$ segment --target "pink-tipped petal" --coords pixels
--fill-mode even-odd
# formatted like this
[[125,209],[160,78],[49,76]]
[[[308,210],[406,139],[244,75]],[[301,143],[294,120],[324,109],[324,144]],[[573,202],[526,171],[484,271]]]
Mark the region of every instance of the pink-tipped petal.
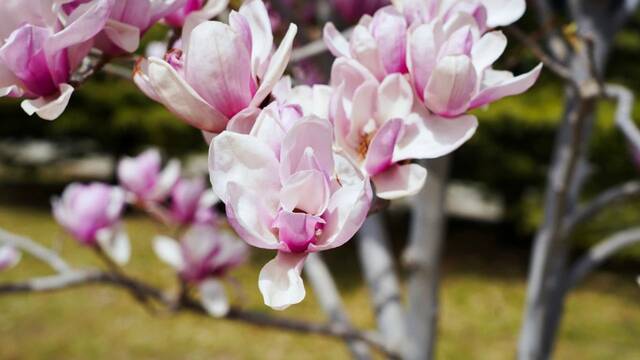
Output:
[[278,249],[281,245],[273,232],[272,227],[277,215],[277,208],[266,199],[260,189],[249,189],[232,182],[228,184],[225,197],[227,198],[226,207],[226,212],[229,223],[240,237],[248,244],[255,247],[266,249]]
[[425,89],[433,71],[437,64],[438,52],[443,38],[442,29],[439,23],[424,24],[417,27],[410,33],[407,54],[407,62],[408,68],[412,76],[416,93],[422,97]]
[[32,100],[24,100],[21,104],[22,109],[29,115],[33,115],[35,113],[41,118],[47,120],[55,120],[63,113],[67,106],[74,89],[71,85],[65,84],[61,84],[59,87],[59,95],[56,97],[43,97]]
[[385,71],[378,48],[376,41],[366,27],[362,26],[356,26],[351,37],[351,51],[353,58],[366,67],[376,78],[381,79],[385,76]]
[[149,81],[155,90],[157,95],[162,99],[162,103],[173,113],[183,119],[192,126],[209,132],[218,133],[226,128],[228,118],[204,101],[200,95],[188,84],[184,80],[175,70],[171,65],[164,61],[156,58],[151,58],[148,65],[147,74]]
[[303,281],[300,275],[307,255],[305,254],[292,254],[279,252],[276,258],[267,263],[262,269],[259,276],[259,288],[263,296],[265,305],[277,310],[283,310],[302,301],[306,295]]
[[323,229],[322,233],[316,243],[310,245],[310,251],[320,251],[338,247],[350,240],[361,227],[366,218],[370,208],[373,195],[369,179],[365,179],[351,184],[346,184],[334,193],[330,200],[329,205],[323,216],[327,224]]
[[456,116],[467,111],[476,87],[477,79],[477,75],[469,57],[464,55],[445,57],[439,61],[425,89],[424,95],[425,103],[430,110],[435,113],[444,116]]
[[105,35],[117,46],[123,50],[130,53],[135,52],[139,46],[140,38],[141,36],[139,28],[119,21],[109,20],[104,28]]
[[280,176],[284,183],[295,171],[301,170],[300,166],[310,152],[317,162],[320,170],[326,174],[331,175],[334,166],[332,146],[333,144],[333,132],[331,124],[326,120],[315,117],[305,117],[294,125],[289,131],[282,142],[281,153]]
[[474,98],[470,105],[470,108],[477,108],[506,97],[523,93],[533,86],[537,80],[543,67],[542,62],[531,71],[508,80],[484,89]]
[[330,52],[336,57],[351,57],[350,47],[349,43],[342,34],[338,31],[333,23],[329,22],[324,26],[323,33],[323,38],[326,45]]
[[196,26],[190,37],[189,52],[185,58],[185,79],[202,98],[227,117],[230,118],[248,106],[252,97],[252,79],[250,69],[250,56],[239,35],[227,25],[219,22],[209,21]]
[[97,232],[97,242],[104,253],[116,263],[119,265],[124,265],[129,261],[131,253],[131,248],[128,235],[121,227],[117,227],[113,228],[106,228]]
[[251,64],[252,74],[260,78],[263,76],[273,48],[273,37],[270,18],[266,8],[262,0],[250,0],[244,1],[239,10],[239,14],[245,18],[249,25],[253,42],[251,57]]
[[377,115],[380,120],[384,121],[397,118],[402,119],[409,115],[414,104],[414,93],[409,83],[404,76],[397,74],[386,77],[378,89],[378,101],[377,105],[378,111]]
[[268,67],[254,96],[251,102],[251,106],[259,107],[262,102],[268,97],[272,90],[281,78],[288,65],[290,58],[294,40],[297,32],[297,27],[295,24],[291,24],[285,36],[282,40],[279,47],[271,57]]
[[403,119],[392,119],[394,120],[387,121],[378,131],[371,142],[365,159],[365,169],[370,176],[374,176],[384,171],[392,166],[392,161],[395,147],[403,127]]
[[526,4],[525,0],[481,0],[481,3],[486,7],[488,16],[487,21],[487,25],[490,27],[494,27],[510,25],[520,19],[526,11]]
[[390,168],[386,171],[378,175],[373,177],[377,197],[388,200],[392,200],[417,194],[423,188],[427,175],[427,170],[416,164],[409,164],[407,165],[397,165]]
[[295,173],[284,185],[280,193],[280,201],[283,209],[287,211],[292,212],[297,209],[309,214],[321,215],[328,206],[330,195],[329,185],[324,174],[316,170],[306,170]]
[[386,73],[407,73],[406,56],[406,42],[407,24],[405,18],[396,10],[390,6],[377,11],[371,24],[372,34],[376,41],[378,48]]
[[453,152],[473,136],[478,126],[478,122],[475,116],[465,115],[451,119],[429,114],[426,112],[423,114],[413,114],[406,120],[403,133],[397,144],[393,158],[393,162],[399,162],[404,160],[419,159],[428,159],[437,158]]
[[478,74],[481,74],[486,69],[490,67],[505,51],[507,44],[507,37],[500,31],[494,31],[483,35],[481,39],[474,44],[471,54],[473,64]]

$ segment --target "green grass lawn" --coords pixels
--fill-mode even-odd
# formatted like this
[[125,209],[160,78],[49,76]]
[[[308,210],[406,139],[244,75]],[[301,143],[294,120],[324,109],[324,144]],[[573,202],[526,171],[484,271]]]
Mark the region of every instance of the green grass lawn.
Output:
[[[186,314],[150,314],[136,304],[126,293],[113,288],[93,286],[51,294],[18,295],[0,298],[0,359],[348,359],[348,354],[341,342],[315,336],[303,336]],[[524,299],[526,259],[509,251],[478,251],[483,245],[471,235],[452,231],[455,243],[466,242],[449,251],[445,261],[438,354],[440,359],[513,359]],[[640,359],[640,291],[632,275],[602,272],[595,275],[569,299],[556,359]],[[29,236],[57,249],[76,266],[98,266],[92,253],[76,246],[64,236],[45,210],[0,206],[0,227]],[[352,249],[347,247],[330,253],[328,260],[343,293],[346,306],[355,324],[361,327],[372,327],[374,323],[366,289],[362,285]],[[134,257],[125,271],[156,284],[175,289],[173,272],[154,258],[149,242],[159,228],[140,217],[128,217],[126,224],[134,244]],[[236,298],[236,303],[253,310],[272,312],[263,306],[257,288],[257,273],[271,253],[255,253],[250,264],[232,274],[242,283],[243,293]],[[0,274],[0,281],[16,280],[35,275],[46,275],[49,270],[31,258],[25,258],[17,268]],[[273,315],[322,321],[323,317],[311,292],[302,304]]]

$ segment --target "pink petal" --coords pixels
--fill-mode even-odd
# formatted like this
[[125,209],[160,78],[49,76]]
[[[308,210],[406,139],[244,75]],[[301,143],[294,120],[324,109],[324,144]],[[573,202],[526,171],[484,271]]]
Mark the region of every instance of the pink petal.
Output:
[[349,99],[353,98],[355,91],[359,86],[368,81],[372,81],[377,82],[377,79],[363,66],[353,59],[343,58],[337,58],[332,65],[330,86],[336,88],[344,83],[343,96]]
[[526,91],[534,85],[538,78],[542,69],[543,65],[540,64],[531,71],[508,80],[494,85],[490,87],[481,90],[479,94],[474,98],[470,105],[470,108],[477,108],[508,96],[520,94]]
[[252,79],[250,69],[250,56],[239,35],[227,25],[219,22],[204,22],[196,27],[191,34],[188,54],[185,58],[185,77],[188,82],[198,94],[216,109],[226,116],[230,118],[248,106],[253,95],[251,83]]
[[438,51],[441,45],[443,35],[440,23],[436,22],[435,23],[425,24],[419,26],[412,31],[409,36],[409,42],[407,56],[408,67],[413,79],[416,92],[421,98],[430,78],[436,66],[437,62]]
[[303,253],[307,251],[309,246],[316,238],[317,232],[324,226],[325,222],[322,218],[312,215],[298,212],[280,211],[273,224],[273,228],[278,230],[278,235],[281,245],[280,250],[295,253]]
[[353,58],[356,60],[369,70],[373,75],[379,79],[382,79],[385,75],[385,71],[376,41],[366,27],[362,26],[356,26],[351,36],[351,47],[350,47]]
[[371,24],[372,34],[375,39],[386,73],[407,73],[406,56],[406,45],[407,23],[403,16],[399,13],[393,7],[389,6],[377,11],[374,16]]
[[297,27],[295,24],[291,24],[285,36],[282,40],[279,47],[271,57],[268,67],[261,80],[260,85],[255,94],[251,102],[251,105],[257,107],[268,97],[274,87],[280,80],[287,67],[290,58],[294,40],[297,32]]
[[283,141],[281,149],[281,155],[280,176],[284,183],[293,173],[299,170],[302,162],[305,158],[305,155],[311,153],[317,161],[321,171],[322,171],[328,176],[332,175],[334,165],[332,148],[333,144],[333,131],[330,123],[326,120],[315,117],[305,117],[294,125],[289,131]]
[[73,87],[67,84],[61,84],[59,88],[59,95],[56,97],[43,97],[32,100],[24,100],[21,104],[21,106],[28,115],[32,115],[35,113],[41,118],[47,120],[55,120],[63,113],[67,106],[74,89]]
[[262,194],[266,204],[275,209],[279,202],[277,198],[281,187],[278,174],[279,163],[275,155],[268,145],[252,136],[228,132],[223,132],[212,141],[209,157],[209,166],[211,182],[215,193],[225,203],[229,203],[228,185],[233,182],[247,191],[251,191]]
[[270,18],[264,3],[260,0],[248,0],[243,2],[239,10],[239,14],[243,16],[247,21],[250,27],[253,46],[251,54],[251,64],[252,74],[261,79],[265,73],[273,47],[273,38]]
[[437,114],[444,116],[456,116],[467,111],[476,87],[477,79],[477,75],[469,57],[463,55],[445,57],[439,61],[425,89],[424,97],[425,103],[430,110]]
[[349,43],[339,31],[338,31],[333,23],[329,22],[324,27],[323,34],[323,38],[326,45],[330,52],[336,57],[345,57],[350,58],[351,56],[350,47]]
[[427,175],[427,170],[416,164],[407,164],[409,165],[393,166],[386,171],[372,178],[375,185],[377,198],[392,200],[417,194],[423,188]]
[[248,244],[255,247],[266,249],[278,249],[281,245],[272,230],[272,226],[277,215],[276,207],[270,204],[270,200],[265,198],[260,189],[248,188],[243,187],[236,183],[232,182],[228,184],[225,192],[226,206],[226,212],[229,223],[240,237]]
[[321,251],[338,247],[350,240],[361,227],[365,220],[369,211],[373,194],[372,193],[370,181],[366,179],[352,184],[344,185],[333,194],[330,200],[329,205],[323,216],[326,222],[326,224],[319,239],[315,243],[310,245],[310,251]]
[[505,51],[507,44],[507,39],[501,31],[494,31],[484,34],[481,39],[474,44],[471,54],[473,64],[478,74],[481,74],[486,69],[490,67]]
[[451,119],[429,114],[425,110],[425,114],[413,114],[405,120],[405,124],[403,133],[397,144],[392,161],[396,163],[404,160],[437,158],[448,154],[454,151],[467,141],[474,135],[478,125],[478,122],[475,116],[465,115]]
[[259,276],[259,288],[263,296],[266,305],[276,310],[283,310],[302,301],[305,296],[305,289],[302,279],[300,275],[307,255],[305,254],[292,254],[279,252],[276,258],[267,263],[262,269]]
[[280,195],[280,201],[283,209],[289,212],[293,212],[296,210],[300,210],[306,213],[314,215],[321,215],[328,206],[330,195],[329,185],[324,174],[316,170],[304,170],[296,173],[288,179],[281,190]]
[[[203,100],[197,92],[177,73],[173,67],[163,60],[151,58],[147,67],[149,81],[155,90],[155,93],[160,97],[161,101],[168,109],[191,125],[202,130],[217,133],[225,129],[228,119],[222,114]],[[138,69],[141,71],[145,69]]]
[[372,140],[369,146],[365,161],[365,169],[370,176],[376,175],[384,171],[391,166],[395,147],[403,127],[403,123],[402,119],[392,119],[394,120],[387,121],[378,131]]
[[397,118],[402,119],[409,115],[414,103],[414,93],[409,83],[404,76],[398,74],[394,74],[386,77],[378,89],[377,116],[378,120],[384,121]]
[[112,20],[109,20],[104,28],[104,32],[111,42],[124,51],[131,53],[136,51],[139,45],[141,34],[139,28],[128,24]]

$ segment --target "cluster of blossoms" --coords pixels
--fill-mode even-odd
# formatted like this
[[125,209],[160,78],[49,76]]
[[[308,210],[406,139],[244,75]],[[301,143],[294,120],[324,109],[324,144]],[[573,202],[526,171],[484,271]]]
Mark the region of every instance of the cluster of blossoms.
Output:
[[515,22],[524,13],[524,1],[399,1],[362,18],[348,40],[330,23],[324,29],[326,44],[335,56],[329,85],[292,86],[289,78],[283,77],[297,28],[292,24],[277,50],[272,49],[273,38],[267,9],[260,0],[247,0],[238,12],[231,11],[228,24],[215,21],[205,22],[182,34],[182,48],[167,53],[163,59],[153,57],[140,63],[135,76],[136,82],[143,91],[182,119],[205,132],[210,142],[210,176],[215,194],[225,203],[228,220],[239,235],[251,246],[278,251],[276,258],[264,266],[259,276],[259,286],[266,304],[275,309],[283,309],[302,300],[305,292],[300,273],[307,254],[337,247],[349,240],[363,224],[374,196],[389,200],[416,194],[425,183],[427,171],[412,160],[441,157],[454,151],[473,135],[478,125],[477,119],[468,112],[504,97],[521,93],[533,85],[542,67],[520,76],[491,68],[506,48],[506,36],[492,28]]
[[219,200],[206,185],[204,178],[181,178],[180,163],[173,159],[162,169],[159,151],[151,149],[134,158],[123,158],[118,165],[119,187],[101,183],[81,184],[70,184],[60,197],[53,200],[54,217],[79,244],[101,251],[119,265],[127,263],[131,253],[129,238],[121,223],[122,213],[127,203],[145,211],[169,226],[186,229],[179,242],[166,237],[158,237],[154,242],[154,248],[159,258],[174,267],[187,284],[197,285],[200,290],[203,305],[212,315],[221,316],[227,313],[228,303],[220,280],[231,269],[243,262],[247,254],[246,245],[225,229],[214,207]]
[[435,158],[452,153],[474,135],[479,121],[469,112],[507,96],[523,93],[535,83],[542,66],[520,76],[492,68],[507,46],[507,38],[495,28],[511,24],[525,13],[525,0],[394,0],[390,6],[383,0],[370,0],[354,8],[354,2],[334,0],[346,19],[362,16],[347,39],[330,23],[324,27],[324,42],[335,57],[328,85],[295,86],[285,75],[298,28],[291,23],[276,48],[272,27],[274,20],[262,0],[245,0],[238,11],[229,11],[228,22],[208,21],[226,8],[227,0],[36,0],[27,17],[17,0],[3,2],[7,18],[0,32],[7,39],[0,50],[0,95],[24,97],[23,108],[50,120],[60,115],[73,91],[73,76],[92,47],[106,59],[128,53],[137,49],[141,35],[162,18],[171,27],[182,27],[181,36],[170,49],[137,61],[133,79],[141,91],[190,125],[202,131],[209,146],[210,191],[202,180],[181,179],[179,163],[171,162],[162,170],[160,155],[153,150],[122,161],[117,168],[121,188],[101,184],[71,185],[54,205],[55,218],[82,244],[101,248],[119,263],[129,259],[129,242],[118,220],[127,201],[159,218],[190,229],[178,241],[161,236],[153,244],[158,256],[177,270],[184,281],[200,287],[205,307],[215,314],[224,313],[228,307],[221,283],[214,280],[244,259],[246,249],[220,233],[212,206],[219,198],[224,203],[228,222],[244,241],[251,246],[278,251],[276,257],[261,270],[258,283],[266,305],[279,310],[301,301],[306,294],[300,273],[308,254],[342,246],[355,235],[365,221],[375,197],[392,200],[416,194],[425,184],[428,172],[414,161]]

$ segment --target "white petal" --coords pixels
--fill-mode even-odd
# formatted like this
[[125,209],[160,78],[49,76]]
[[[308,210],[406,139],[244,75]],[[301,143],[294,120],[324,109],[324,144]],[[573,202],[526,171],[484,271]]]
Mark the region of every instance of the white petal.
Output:
[[277,310],[283,310],[294,304],[301,302],[304,298],[306,294],[303,281],[300,275],[307,254],[292,254],[279,252],[276,258],[267,263],[262,269],[259,276],[259,288],[263,296],[265,305]]
[[487,25],[490,27],[494,27],[510,25],[520,19],[526,11],[526,4],[525,0],[480,0],[487,9],[487,16],[488,14]]
[[65,84],[60,84],[60,95],[56,98],[40,98],[33,100],[24,100],[21,104],[22,108],[28,115],[32,115],[35,113],[41,118],[47,120],[55,120],[63,113],[67,106],[74,89],[71,85]]
[[154,189],[152,197],[155,200],[160,200],[165,198],[171,191],[174,186],[178,180],[180,176],[181,170],[181,164],[179,160],[173,159],[166,166],[161,173]]
[[427,175],[426,169],[416,164],[408,164],[410,165],[394,166],[385,172],[378,175],[373,178],[376,190],[376,195],[382,199],[392,200],[417,194],[421,190],[425,183]]
[[500,31],[494,31],[483,35],[481,39],[474,44],[471,53],[472,61],[477,73],[480,74],[489,67],[502,55],[506,48],[507,44],[507,37]]
[[201,283],[199,287],[202,305],[211,316],[218,317],[224,317],[229,311],[230,307],[224,286],[220,281],[213,279],[209,279]]
[[127,52],[131,53],[136,51],[139,45],[140,37],[140,29],[136,27],[119,21],[109,20],[105,26],[104,31],[108,38],[116,45]]
[[176,270],[181,271],[184,267],[184,260],[182,255],[182,251],[179,243],[171,238],[164,236],[156,236],[153,241],[153,248],[158,258],[172,267]]
[[323,32],[324,41],[327,47],[332,54],[336,57],[351,57],[351,55],[349,43],[345,37],[337,30],[333,23],[330,22],[325,25]]
[[118,265],[125,265],[129,260],[131,253],[130,241],[127,233],[121,228],[107,228],[99,231],[96,235],[98,243],[103,252]]

